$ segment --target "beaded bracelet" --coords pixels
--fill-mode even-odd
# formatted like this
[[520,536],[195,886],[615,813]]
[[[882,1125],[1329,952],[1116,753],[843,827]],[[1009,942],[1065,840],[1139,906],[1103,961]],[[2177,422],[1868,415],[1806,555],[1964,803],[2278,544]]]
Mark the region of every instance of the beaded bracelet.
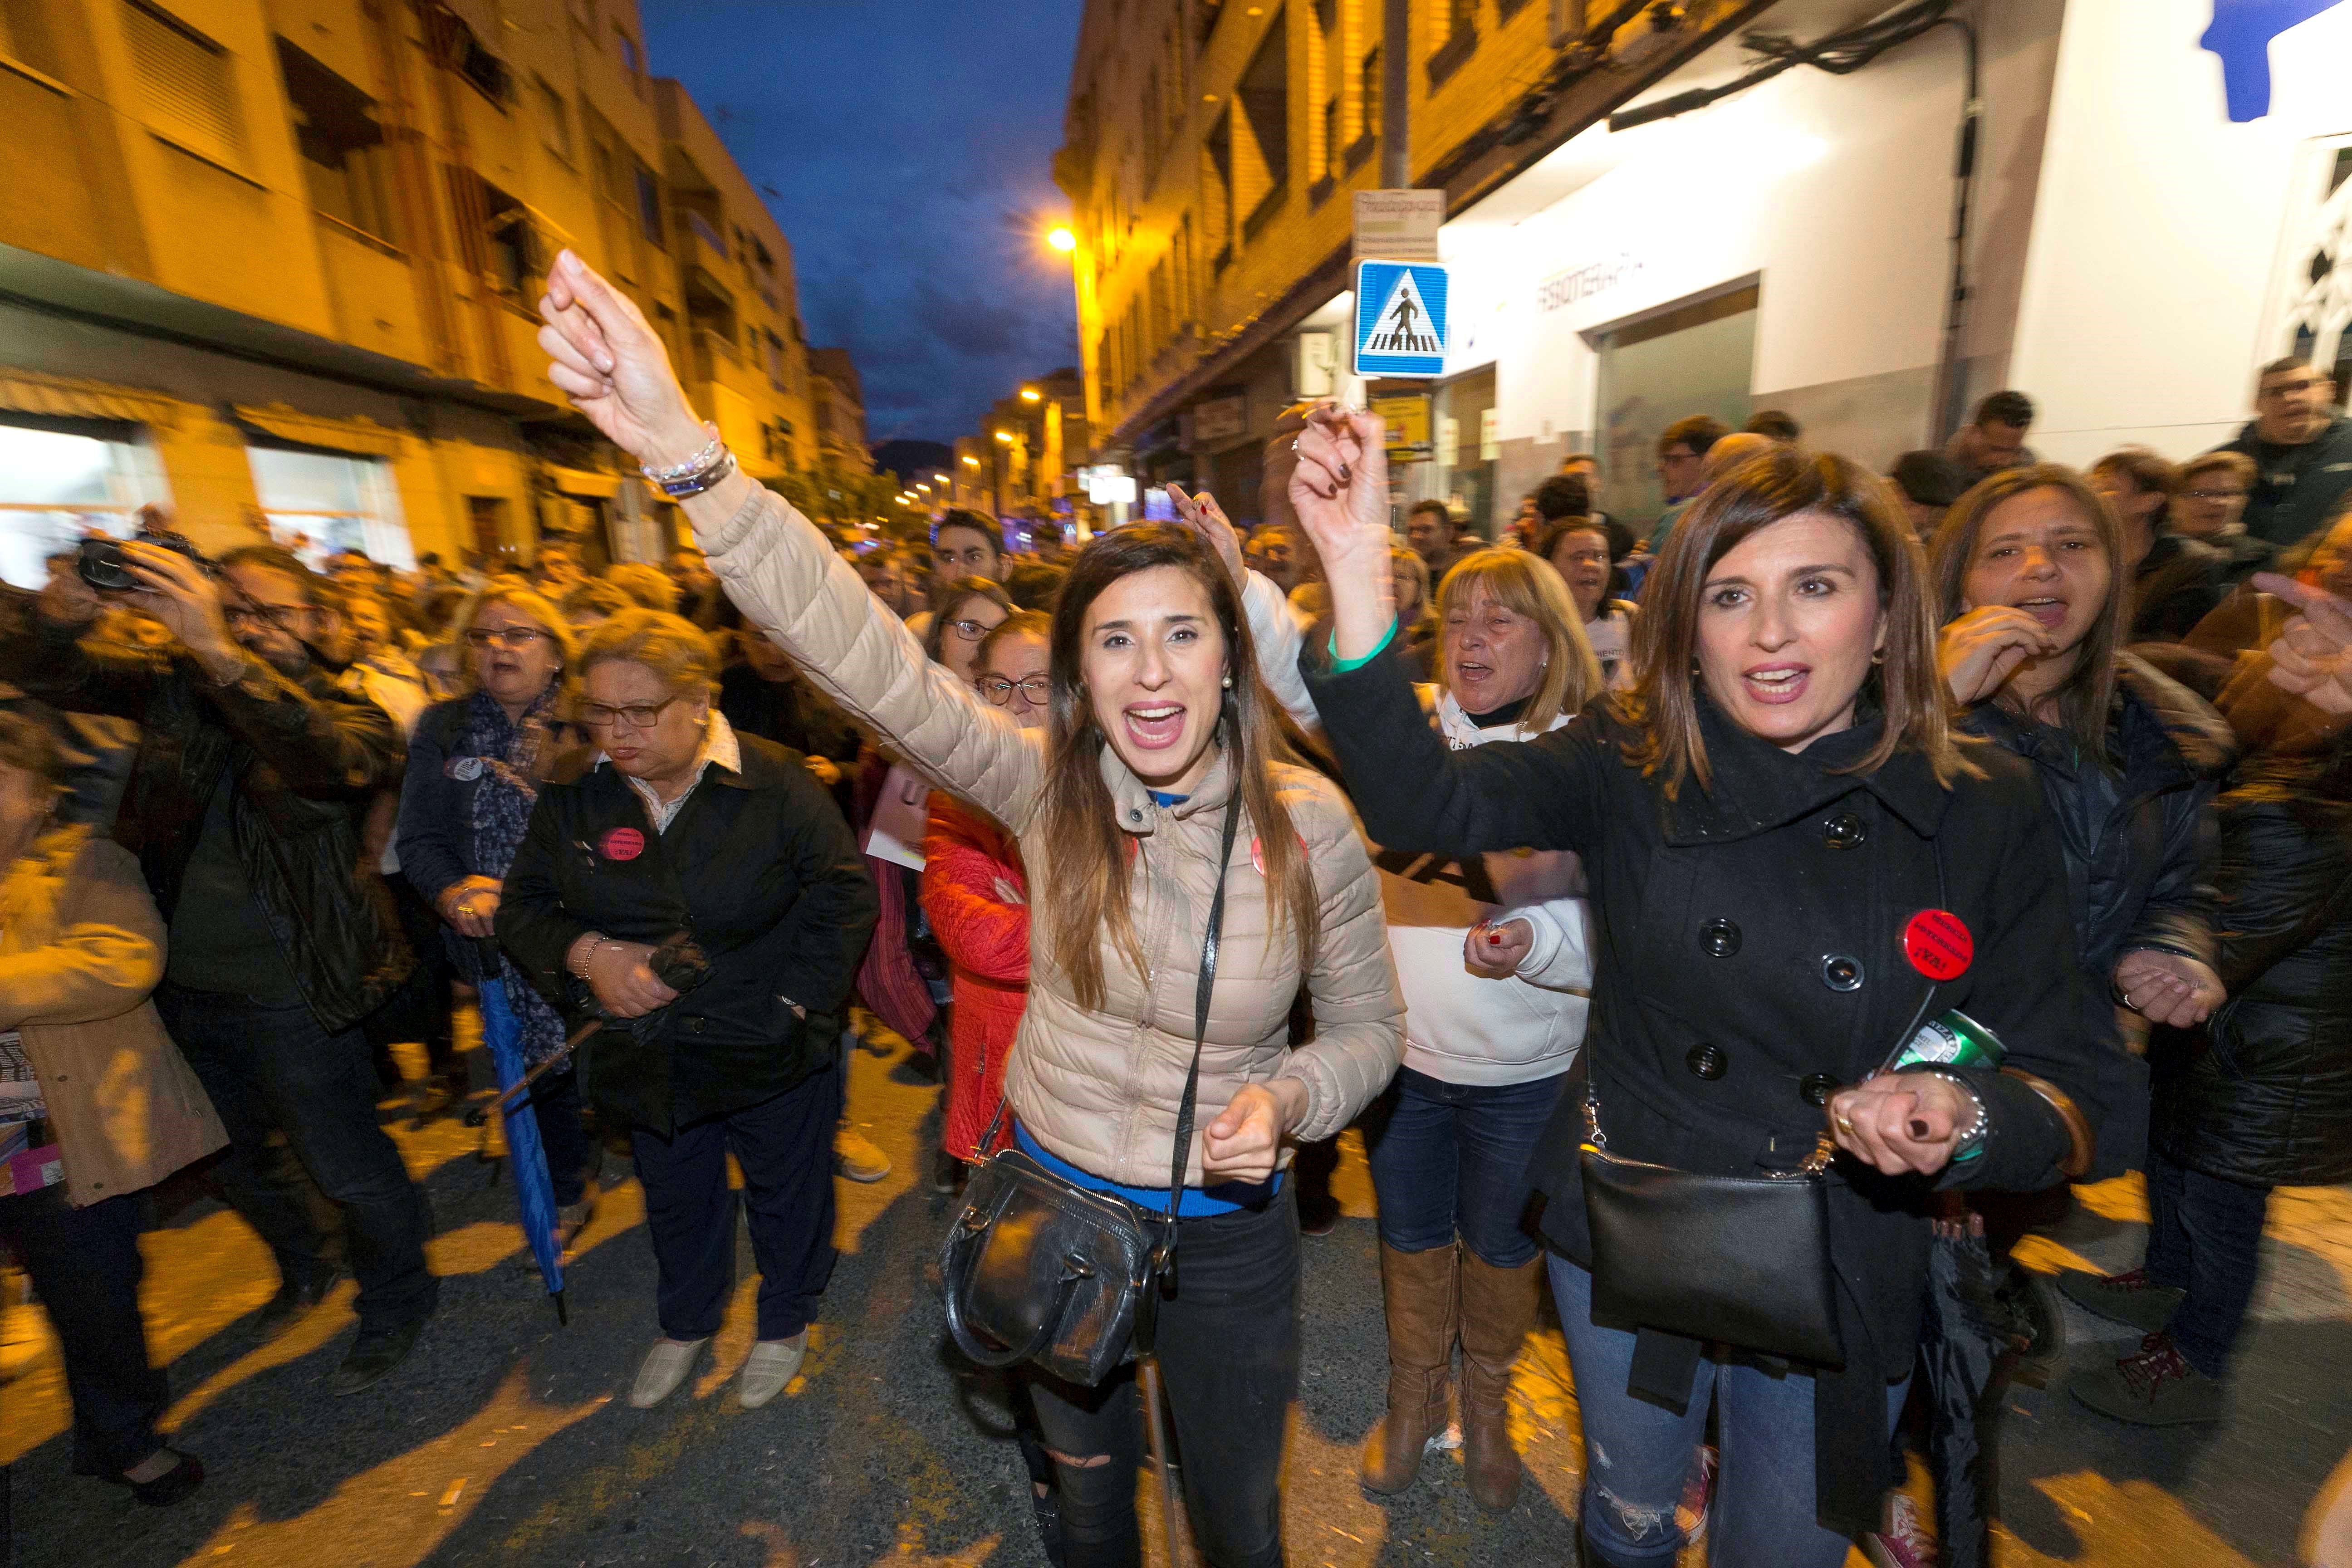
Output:
[[659,468],[650,465],[641,465],[641,471],[649,482],[660,485],[667,481],[684,479],[711,466],[717,461],[723,444],[716,426],[706,421],[703,426],[710,437],[707,444],[686,461],[677,465]]
[[656,487],[672,500],[681,500],[702,493],[715,487],[735,468],[735,459],[732,452],[720,446],[715,459],[708,466],[685,477],[655,481]]

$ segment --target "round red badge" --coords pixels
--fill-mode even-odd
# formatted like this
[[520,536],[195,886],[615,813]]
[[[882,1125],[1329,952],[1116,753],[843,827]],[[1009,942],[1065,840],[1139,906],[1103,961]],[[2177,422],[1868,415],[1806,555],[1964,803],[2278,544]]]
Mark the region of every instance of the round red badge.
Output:
[[636,829],[625,826],[609,829],[600,840],[600,851],[605,858],[617,862],[634,860],[643,853],[646,842],[643,833]]
[[1968,927],[1958,917],[1945,910],[1932,909],[1918,911],[1906,924],[1903,933],[1903,951],[1914,968],[1927,978],[1939,983],[1956,979],[1969,968],[1973,957],[1973,938]]

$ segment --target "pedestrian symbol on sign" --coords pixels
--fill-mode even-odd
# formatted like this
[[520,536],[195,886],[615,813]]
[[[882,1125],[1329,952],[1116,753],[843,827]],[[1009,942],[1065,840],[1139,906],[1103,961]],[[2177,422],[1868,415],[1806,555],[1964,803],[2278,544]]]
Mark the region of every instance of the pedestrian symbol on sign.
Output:
[[1443,265],[1368,261],[1358,264],[1356,373],[1363,376],[1436,376],[1444,374],[1446,332],[1447,274]]

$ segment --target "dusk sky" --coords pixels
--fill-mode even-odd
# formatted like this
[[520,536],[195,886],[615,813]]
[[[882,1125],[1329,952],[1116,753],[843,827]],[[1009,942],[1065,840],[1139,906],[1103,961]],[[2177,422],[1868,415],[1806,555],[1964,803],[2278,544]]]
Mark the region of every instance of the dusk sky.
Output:
[[947,441],[972,431],[988,405],[1028,379],[1077,361],[1068,263],[1042,245],[1043,219],[1066,213],[1066,202],[1050,179],[1083,0],[979,4],[963,0],[642,0],[652,68],[686,84],[777,218],[793,247],[804,324],[814,345],[849,347],[863,380],[872,440],[908,437]]

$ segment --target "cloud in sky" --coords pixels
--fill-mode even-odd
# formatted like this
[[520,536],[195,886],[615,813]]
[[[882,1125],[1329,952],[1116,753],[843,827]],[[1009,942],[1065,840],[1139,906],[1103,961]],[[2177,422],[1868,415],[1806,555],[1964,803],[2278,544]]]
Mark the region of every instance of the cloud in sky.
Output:
[[1078,360],[1067,264],[1041,245],[1042,220],[1067,208],[1051,176],[1083,0],[642,0],[651,67],[685,83],[778,219],[793,245],[804,323],[813,343],[848,347],[862,376],[872,437],[949,440],[977,426],[987,406],[1022,381]]

